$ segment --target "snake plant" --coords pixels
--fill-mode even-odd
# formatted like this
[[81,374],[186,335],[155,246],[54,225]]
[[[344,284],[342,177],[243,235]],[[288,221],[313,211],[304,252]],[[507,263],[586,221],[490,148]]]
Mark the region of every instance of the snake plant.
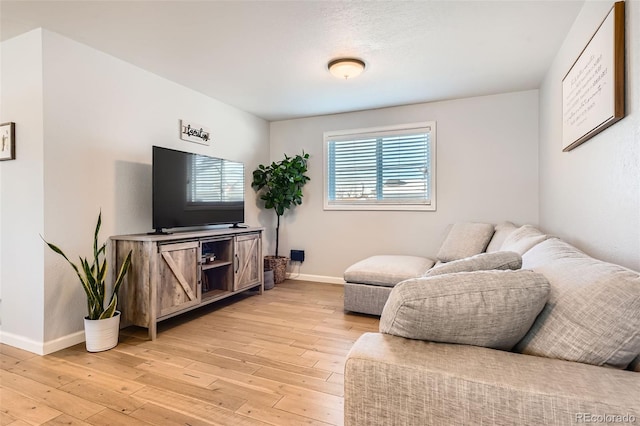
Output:
[[48,246],[55,252],[63,257],[69,263],[76,273],[87,296],[88,314],[87,318],[91,320],[106,319],[114,316],[116,311],[118,300],[117,294],[131,262],[131,250],[128,254],[117,275],[109,301],[105,308],[106,296],[105,280],[107,273],[106,248],[106,242],[99,246],[98,240],[98,236],[101,225],[101,214],[100,212],[94,234],[93,249],[93,259],[90,264],[87,258],[79,257],[80,263],[80,267],[70,261],[63,251],[55,245],[50,243],[43,239]]

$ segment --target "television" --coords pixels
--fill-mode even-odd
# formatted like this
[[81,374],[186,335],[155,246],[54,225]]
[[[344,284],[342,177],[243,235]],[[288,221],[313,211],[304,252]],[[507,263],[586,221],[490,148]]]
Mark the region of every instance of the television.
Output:
[[238,228],[238,224],[244,222],[244,163],[165,148],[153,146],[152,175],[152,195],[153,227],[156,233],[164,233],[163,229],[229,224]]

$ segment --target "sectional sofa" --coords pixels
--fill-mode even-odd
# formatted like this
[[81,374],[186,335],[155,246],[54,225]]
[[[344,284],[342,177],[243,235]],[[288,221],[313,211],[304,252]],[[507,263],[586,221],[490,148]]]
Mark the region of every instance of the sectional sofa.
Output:
[[640,273],[590,257],[561,239],[549,236],[532,227],[506,227],[503,223],[489,239],[496,244],[481,253],[445,262],[391,286],[381,314],[380,333],[367,333],[359,338],[347,356],[345,368],[345,425],[517,425],[547,425],[640,423]]

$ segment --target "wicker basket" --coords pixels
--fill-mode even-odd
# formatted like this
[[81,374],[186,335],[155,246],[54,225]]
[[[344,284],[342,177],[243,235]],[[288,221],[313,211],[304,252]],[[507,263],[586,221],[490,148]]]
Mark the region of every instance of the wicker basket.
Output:
[[286,278],[286,270],[289,259],[288,257],[280,256],[264,256],[264,264],[265,268],[273,270],[274,274],[274,283],[277,284],[282,283]]

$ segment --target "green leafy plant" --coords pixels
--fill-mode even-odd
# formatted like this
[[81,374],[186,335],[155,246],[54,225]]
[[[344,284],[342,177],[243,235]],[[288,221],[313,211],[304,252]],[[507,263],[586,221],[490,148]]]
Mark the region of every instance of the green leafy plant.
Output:
[[267,209],[274,209],[277,216],[275,256],[278,258],[280,218],[284,214],[286,210],[298,205],[302,205],[302,187],[311,179],[304,174],[307,172],[309,155],[303,152],[302,155],[297,155],[290,157],[285,154],[285,158],[279,162],[272,162],[269,166],[259,165],[257,169],[253,171],[253,179],[252,186],[260,195],[260,199],[263,200]]
[[87,258],[79,257],[80,261],[80,267],[70,261],[61,249],[43,239],[48,246],[56,253],[60,255],[72,266],[78,277],[87,296],[88,314],[87,318],[93,320],[110,318],[115,315],[118,299],[117,294],[131,262],[131,250],[128,254],[117,275],[109,301],[105,308],[106,295],[105,280],[107,273],[106,248],[106,242],[99,246],[98,241],[98,236],[101,225],[101,214],[100,212],[94,234],[93,251],[93,259],[91,265]]

